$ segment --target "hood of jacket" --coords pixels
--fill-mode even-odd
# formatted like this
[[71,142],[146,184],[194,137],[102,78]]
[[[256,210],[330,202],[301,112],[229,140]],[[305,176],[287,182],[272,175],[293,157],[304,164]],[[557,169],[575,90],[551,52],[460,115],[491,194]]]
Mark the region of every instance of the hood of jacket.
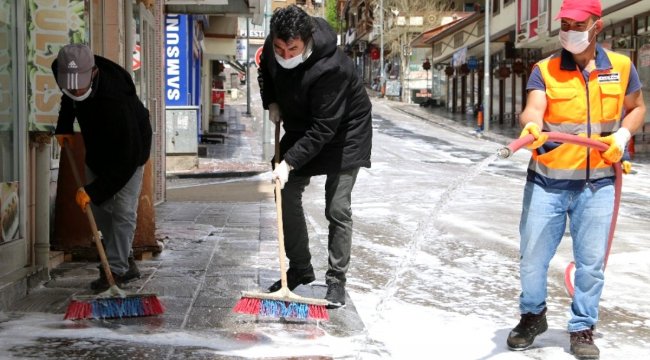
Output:
[[336,50],[337,37],[334,31],[324,18],[317,17],[311,17],[314,24],[314,28],[312,32],[312,52],[308,59],[304,63],[308,65],[326,57],[330,57]]
[[101,56],[95,55],[95,62],[99,70],[98,77],[95,81],[96,90],[102,89],[101,93],[105,96],[110,96],[119,98],[123,96],[131,96],[136,95],[136,91],[134,83],[131,77],[125,69],[113,62]]

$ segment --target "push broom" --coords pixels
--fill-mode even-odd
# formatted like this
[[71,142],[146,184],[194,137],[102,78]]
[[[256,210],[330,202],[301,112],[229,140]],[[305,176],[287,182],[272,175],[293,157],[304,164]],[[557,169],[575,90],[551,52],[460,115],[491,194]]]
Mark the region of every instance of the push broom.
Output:
[[[110,287],[106,291],[96,295],[74,295],[67,309],[64,319],[75,320],[94,318],[96,319],[134,317],[158,315],[164,313],[164,307],[155,294],[127,294],[116,285],[101,240],[101,234],[98,230],[89,204],[84,211],[86,214],[93,234],[93,238],[100,258],[101,264]],[[68,158],[77,187],[81,187],[82,183],[68,143],[64,143],[63,148]]]
[[[275,194],[277,218],[279,254],[280,265],[281,287],[278,291],[270,293],[254,292],[250,292],[246,291],[242,292],[242,296],[233,309],[234,312],[238,313],[263,316],[269,317],[323,320],[329,320],[329,315],[327,309],[328,302],[323,299],[317,299],[302,297],[290,291],[287,284],[285,253],[282,213],[282,199],[281,195],[280,180],[275,180]],[[276,123],[275,134],[275,166],[279,166],[280,158],[279,143],[280,125]]]

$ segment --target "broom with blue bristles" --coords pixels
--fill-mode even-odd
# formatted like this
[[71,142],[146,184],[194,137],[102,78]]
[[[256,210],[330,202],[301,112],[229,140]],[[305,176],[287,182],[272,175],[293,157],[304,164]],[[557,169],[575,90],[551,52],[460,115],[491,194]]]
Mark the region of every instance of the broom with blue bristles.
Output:
[[[63,319],[75,320],[92,318],[97,319],[150,316],[164,313],[164,307],[155,294],[127,294],[116,285],[102,244],[101,234],[98,229],[91,209],[89,204],[84,211],[87,216],[103,269],[110,287],[106,291],[96,295],[79,295],[73,296]],[[64,143],[63,148],[69,160],[75,182],[79,188],[82,184],[68,143]]]
[[[275,183],[276,206],[278,229],[278,236],[281,280],[281,286],[280,290],[271,293],[251,292],[242,292],[242,296],[232,311],[239,313],[269,317],[323,320],[329,320],[329,315],[327,309],[328,302],[323,299],[306,298],[293,293],[289,289],[287,283],[284,240],[282,214],[282,199],[281,194],[280,181],[276,179]],[[280,125],[276,123],[275,136],[275,166],[279,166],[280,158],[279,144]]]

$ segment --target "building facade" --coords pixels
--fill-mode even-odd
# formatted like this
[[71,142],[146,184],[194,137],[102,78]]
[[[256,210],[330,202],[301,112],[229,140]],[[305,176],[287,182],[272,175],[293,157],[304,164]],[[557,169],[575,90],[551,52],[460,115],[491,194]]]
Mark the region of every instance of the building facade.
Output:
[[[79,225],[87,222],[81,211],[63,211],[63,203],[73,203],[75,187],[65,161],[61,159],[60,150],[52,135],[57,122],[60,92],[51,72],[50,65],[61,47],[69,43],[86,43],[97,54],[117,62],[133,75],[139,97],[150,110],[154,137],[151,159],[146,167],[139,212],[138,228],[134,246],[151,251],[156,250],[153,205],[164,200],[164,132],[161,90],[163,77],[154,69],[162,67],[161,24],[163,6],[160,2],[133,0],[62,0],[54,2],[0,0],[0,83],[0,191],[2,234],[0,238],[0,305],[6,304],[25,294],[28,288],[49,276],[48,270],[62,260],[63,254],[82,253],[90,247],[90,229]],[[83,142],[78,134],[77,160],[76,167],[82,164]]]

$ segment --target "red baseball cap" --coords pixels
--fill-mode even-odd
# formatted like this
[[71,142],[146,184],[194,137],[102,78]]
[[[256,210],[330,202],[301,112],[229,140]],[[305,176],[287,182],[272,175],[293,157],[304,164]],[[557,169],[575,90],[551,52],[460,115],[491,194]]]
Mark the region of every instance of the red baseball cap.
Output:
[[601,0],[564,0],[562,4],[559,12],[555,19],[567,18],[579,21],[585,21],[589,16],[594,15],[598,17],[602,16]]

